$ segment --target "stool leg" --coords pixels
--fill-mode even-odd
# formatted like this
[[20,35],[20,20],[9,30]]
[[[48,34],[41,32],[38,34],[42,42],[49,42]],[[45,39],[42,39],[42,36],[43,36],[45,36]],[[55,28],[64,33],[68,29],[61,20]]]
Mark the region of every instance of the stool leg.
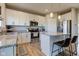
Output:
[[69,48],[70,57],[72,53],[71,52],[72,50],[70,45]]
[[61,47],[58,47],[58,55],[61,51]]
[[75,42],[75,53],[77,56],[77,46]]
[[58,54],[59,56],[60,49],[58,49]]
[[62,51],[60,47],[60,49],[60,54]]
[[14,55],[14,45],[13,47],[13,57]]
[[71,49],[71,55],[73,55],[72,45],[70,45]]
[[53,54],[54,44],[53,43],[52,48],[51,57]]
[[64,57],[64,50],[62,46],[63,55]]
[[71,48],[72,55],[77,55],[77,46],[75,42],[74,45],[75,51],[72,50],[72,45]]
[[61,53],[61,47],[59,47],[58,50],[58,54]]

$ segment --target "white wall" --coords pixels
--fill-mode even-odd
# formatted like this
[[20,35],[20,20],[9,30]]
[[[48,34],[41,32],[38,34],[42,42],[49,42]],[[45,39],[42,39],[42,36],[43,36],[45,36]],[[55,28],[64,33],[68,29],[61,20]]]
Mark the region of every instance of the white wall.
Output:
[[77,10],[74,8],[71,9],[72,17],[72,36],[79,34],[78,33],[78,23]]
[[[77,10],[77,17],[78,17],[78,42],[79,42],[79,10]],[[78,51],[79,51],[79,47],[78,47]],[[79,53],[78,54],[79,55]],[[78,45],[79,46],[79,45]]]
[[48,15],[50,14],[46,15],[47,24],[47,28],[46,26],[48,32],[57,32],[57,14],[54,14],[54,17],[52,18]]
[[78,32],[78,44],[77,51],[78,51],[77,55],[79,56],[79,8],[77,11],[77,23],[78,27],[77,32],[78,30],[77,34]]

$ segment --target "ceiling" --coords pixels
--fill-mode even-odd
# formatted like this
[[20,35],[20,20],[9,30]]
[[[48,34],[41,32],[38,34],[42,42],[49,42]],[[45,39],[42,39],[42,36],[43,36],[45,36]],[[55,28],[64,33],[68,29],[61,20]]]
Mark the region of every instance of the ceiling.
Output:
[[9,8],[10,8],[23,11],[36,14],[42,15],[46,15],[47,13],[54,12],[58,12],[59,13],[67,10],[73,7],[75,8],[79,8],[79,3],[6,3],[6,7]]

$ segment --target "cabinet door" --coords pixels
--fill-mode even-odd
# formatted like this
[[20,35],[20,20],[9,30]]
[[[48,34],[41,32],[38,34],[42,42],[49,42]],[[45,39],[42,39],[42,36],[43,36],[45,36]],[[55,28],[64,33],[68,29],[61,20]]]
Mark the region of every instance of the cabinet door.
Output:
[[24,25],[26,22],[26,13],[22,12],[9,9],[8,8],[6,13],[7,17],[7,24],[10,25]]
[[6,12],[6,19],[7,25],[12,25],[12,24],[14,17],[12,17],[11,10],[7,9]]
[[26,21],[25,23],[26,17],[26,13],[22,12],[19,12],[18,15],[19,25],[25,25]]
[[29,17],[30,21],[37,21],[37,15],[31,14],[29,14]]
[[38,15],[35,15],[35,22],[36,20],[39,24],[39,20]]
[[19,12],[17,11],[13,11],[15,12],[13,16],[15,17],[14,21],[14,25],[19,25]]
[[21,36],[22,40],[23,43],[31,42],[31,36],[30,35],[32,34],[28,33],[22,33],[22,38]]
[[29,21],[32,21],[33,16],[31,15],[33,14],[29,14]]
[[18,15],[17,11],[8,9],[6,11],[6,17],[7,21],[6,19],[7,25],[18,25],[19,24],[18,19]]
[[37,25],[41,26],[45,26],[46,22],[45,17],[41,16],[38,16],[38,20],[39,24]]
[[14,46],[10,47],[5,47],[0,49],[0,56],[16,56],[16,46],[12,47]]
[[30,26],[30,21],[29,17],[30,15],[26,13],[25,25],[28,26]]

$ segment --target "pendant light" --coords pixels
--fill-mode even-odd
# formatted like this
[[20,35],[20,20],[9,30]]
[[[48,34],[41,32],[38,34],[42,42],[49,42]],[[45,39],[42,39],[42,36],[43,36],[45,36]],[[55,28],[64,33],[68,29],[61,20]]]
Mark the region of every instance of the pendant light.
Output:
[[61,17],[61,15],[60,16],[59,14],[58,19],[61,23],[63,21]]
[[51,17],[55,16],[54,15],[51,11],[50,16]]
[[59,15],[58,17],[59,21],[61,19],[61,15]]

